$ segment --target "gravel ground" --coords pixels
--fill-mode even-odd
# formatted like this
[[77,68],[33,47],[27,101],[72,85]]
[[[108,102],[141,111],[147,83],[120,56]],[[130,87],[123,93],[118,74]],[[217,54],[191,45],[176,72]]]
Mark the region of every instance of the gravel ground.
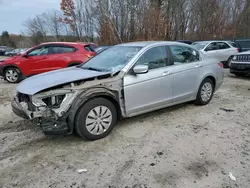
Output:
[[[164,188],[232,188],[236,187],[247,188],[250,184],[250,115],[250,78],[238,78],[229,75],[226,69],[226,76],[222,86],[209,105],[201,107],[190,104],[185,104],[162,110],[137,117],[121,121],[109,136],[101,140],[93,142],[84,141],[76,136],[44,136],[39,127],[17,117],[11,112],[10,97],[16,85],[7,84],[3,81],[0,81],[0,172],[0,187],[7,188],[14,187],[37,188],[79,188]],[[231,180],[228,175],[230,171],[236,177],[236,181]],[[78,173],[77,169],[87,169],[87,172]]]

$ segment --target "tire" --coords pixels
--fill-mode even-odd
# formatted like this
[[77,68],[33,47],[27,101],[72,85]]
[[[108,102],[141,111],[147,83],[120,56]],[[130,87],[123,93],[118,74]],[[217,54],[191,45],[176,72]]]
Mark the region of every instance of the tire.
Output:
[[11,68],[6,68],[4,71],[4,76],[5,80],[6,80],[10,83],[19,83],[21,80],[22,76],[20,70],[18,68],[10,67]]
[[[214,90],[214,86],[215,88],[213,81],[209,78],[205,78],[202,82],[199,88],[195,102],[196,105],[207,105],[211,100],[213,96]],[[203,87],[207,87],[207,91],[206,88]],[[205,93],[202,92],[204,91]]]
[[[83,138],[89,140],[97,140],[106,137],[112,130],[116,124],[117,122],[117,112],[115,107],[113,103],[110,101],[106,99],[102,98],[93,98],[95,99],[91,99],[84,104],[78,111],[76,115],[75,122],[75,129],[78,135]],[[100,112],[100,105],[102,108],[101,113]],[[102,120],[101,116],[106,118]],[[98,115],[100,114],[98,113],[103,114],[99,116]],[[102,121],[105,120],[107,121]]]

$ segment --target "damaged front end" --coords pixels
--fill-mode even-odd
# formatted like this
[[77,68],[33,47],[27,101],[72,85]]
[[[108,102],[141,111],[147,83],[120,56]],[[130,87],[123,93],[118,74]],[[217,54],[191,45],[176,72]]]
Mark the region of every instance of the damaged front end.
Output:
[[72,90],[71,88],[73,84],[71,86],[67,86],[64,88],[55,89],[47,91],[44,91],[34,95],[29,95],[18,92],[14,97],[12,101],[12,108],[14,113],[22,118],[31,120],[36,121],[40,124],[45,134],[68,134],[69,132],[68,128],[67,123],[68,112],[74,100],[80,92],[79,90]]
[[85,102],[91,98],[100,96],[104,96],[112,98],[120,108],[118,110],[121,117],[125,117],[124,100],[122,89],[122,76],[116,75],[108,74],[106,75],[73,82],[70,84],[64,84],[43,90],[35,94],[31,95],[26,94],[18,92],[14,97],[12,101],[12,108],[14,113],[19,116],[23,118],[31,120],[39,123],[43,130],[45,134],[55,134],[57,135],[72,134],[74,129],[74,122],[75,116],[80,106],[82,106]]

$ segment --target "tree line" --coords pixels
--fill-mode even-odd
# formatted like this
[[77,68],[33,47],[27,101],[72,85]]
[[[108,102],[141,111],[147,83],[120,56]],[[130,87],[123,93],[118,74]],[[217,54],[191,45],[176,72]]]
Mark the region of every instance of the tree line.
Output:
[[61,0],[60,11],[54,10],[43,13],[25,21],[24,26],[26,28],[23,35],[29,36],[30,43],[35,44],[47,41],[92,41],[107,45],[111,45],[124,42],[143,40],[200,40],[223,39],[250,38],[250,0]]

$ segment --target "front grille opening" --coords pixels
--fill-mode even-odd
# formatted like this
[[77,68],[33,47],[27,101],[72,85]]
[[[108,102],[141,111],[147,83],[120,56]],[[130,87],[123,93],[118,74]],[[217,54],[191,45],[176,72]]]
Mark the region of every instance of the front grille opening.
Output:
[[55,109],[59,108],[66,95],[65,94],[63,95],[59,95],[46,98],[42,99],[42,100],[47,106],[47,107]]
[[236,61],[241,62],[250,62],[250,55],[239,55],[235,56],[237,57]]
[[29,95],[21,93],[18,92],[17,95],[18,101],[21,102],[26,102],[27,103],[31,101]]

